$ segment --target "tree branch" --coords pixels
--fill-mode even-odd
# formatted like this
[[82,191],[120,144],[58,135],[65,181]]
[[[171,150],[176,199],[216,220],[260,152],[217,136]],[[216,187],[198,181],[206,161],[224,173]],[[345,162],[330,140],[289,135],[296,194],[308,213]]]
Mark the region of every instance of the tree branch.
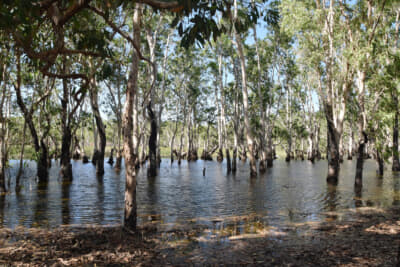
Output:
[[171,9],[180,8],[183,6],[181,5],[180,5],[178,1],[168,2],[157,0],[139,0],[135,1],[138,3],[142,3],[146,4],[155,8],[162,9]]

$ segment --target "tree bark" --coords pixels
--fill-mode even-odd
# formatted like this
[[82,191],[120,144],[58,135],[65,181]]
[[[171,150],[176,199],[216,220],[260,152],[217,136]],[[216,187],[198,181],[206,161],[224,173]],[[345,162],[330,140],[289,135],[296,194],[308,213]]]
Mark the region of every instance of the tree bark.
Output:
[[146,28],[146,37],[148,44],[150,52],[150,59],[151,71],[150,78],[151,82],[150,93],[150,101],[147,107],[149,117],[150,125],[150,133],[148,145],[149,151],[149,162],[148,173],[147,173],[149,177],[155,177],[157,174],[157,169],[158,165],[157,158],[157,138],[159,126],[157,125],[158,121],[155,114],[155,106],[156,98],[155,100],[156,92],[156,85],[155,87],[157,72],[157,67],[155,55],[155,50],[157,39],[158,29],[160,21],[157,26],[157,30],[153,33],[150,28]]
[[358,71],[358,103],[359,109],[358,128],[359,134],[358,149],[356,169],[355,180],[355,186],[362,186],[362,178],[363,166],[365,154],[365,147],[368,142],[368,137],[366,131],[366,118],[364,98],[365,90],[365,81],[366,73],[362,71]]
[[227,169],[227,170],[228,175],[231,171],[231,162],[230,153],[228,148],[226,148],[226,153]]
[[[61,118],[62,140],[61,150],[60,163],[61,171],[60,171],[62,179],[72,181],[73,177],[72,172],[71,158],[70,151],[72,136],[70,124],[68,118],[69,117],[68,106],[70,96],[70,92],[68,87],[67,80],[63,78],[63,97],[61,100],[62,111],[61,112]],[[65,74],[66,64],[64,61],[63,67],[63,71]]]
[[349,126],[350,130],[348,144],[348,160],[352,160],[353,154],[353,145],[354,133],[351,125]]
[[[136,173],[135,162],[136,164],[135,144],[132,136],[134,129],[134,120],[133,116],[134,108],[134,103],[138,89],[137,85],[139,66],[139,62],[138,51],[134,50],[132,60],[130,72],[127,86],[126,99],[123,116],[123,127],[125,166],[126,177],[125,196],[124,223],[125,227],[134,230],[136,229],[137,218],[136,201]],[[133,33],[134,37],[133,40],[135,47],[140,47],[141,14],[142,5],[136,3],[133,18]]]
[[[16,95],[17,99],[17,103],[28,125],[33,141],[35,151],[37,154],[37,175],[39,179],[39,182],[47,182],[48,178],[48,173],[47,148],[45,142],[42,140],[47,136],[48,131],[44,131],[44,132],[40,140],[36,128],[33,121],[33,113],[34,109],[33,104],[29,111],[23,101],[21,90],[21,76],[20,55],[21,54],[17,53],[17,83],[15,87]],[[40,100],[42,101],[47,97],[44,97]]]
[[95,119],[97,131],[100,139],[100,143],[99,150],[97,150],[96,167],[96,175],[101,177],[104,173],[104,162],[106,142],[106,136],[105,127],[102,119],[100,113],[98,102],[98,87],[93,73],[90,82],[91,86],[90,87],[90,98],[92,110]]
[[399,140],[398,142],[399,136],[399,110],[397,90],[396,92],[392,92],[392,97],[395,110],[395,114],[393,126],[393,141],[392,154],[393,156],[392,171],[400,171],[399,150]]
[[153,177],[157,176],[157,165],[158,167],[157,160],[157,124],[155,115],[152,109],[152,107],[150,103],[147,108],[150,121],[150,133],[148,146],[149,148],[149,159],[150,165],[149,163],[148,173],[147,173],[149,177]]
[[340,132],[338,132],[331,118],[334,116],[329,112],[330,108],[328,107],[325,112],[326,114],[327,124],[328,128],[327,135],[327,152],[328,168],[327,181],[330,183],[336,184],[338,181],[339,172],[340,168],[340,159],[339,148]]
[[[1,129],[0,130],[0,146],[1,150],[0,153],[0,194],[6,192],[7,190],[6,191],[5,173],[5,169],[6,163],[5,158],[6,158],[3,150],[4,142],[5,142],[3,134]],[[2,128],[2,123],[1,119],[3,119],[4,118],[0,118],[0,123],[1,128]]]
[[20,187],[20,179],[23,173],[23,162],[24,154],[26,139],[26,129],[27,124],[24,120],[23,135],[23,137],[20,156],[19,169],[16,178],[16,187],[15,185],[16,191],[19,191]]
[[[255,156],[254,143],[253,135],[251,131],[249,116],[248,112],[249,106],[248,96],[247,79],[245,58],[242,46],[243,42],[241,37],[234,27],[234,42],[236,43],[237,49],[239,56],[241,68],[242,87],[243,101],[243,112],[244,122],[246,133],[246,138],[250,161],[250,177],[257,177],[257,169]],[[235,0],[234,3],[235,10],[235,14],[233,23],[235,23],[237,18],[237,1]]]
[[[399,107],[398,92],[396,87],[392,91],[392,97],[395,111],[395,115],[393,129],[393,156],[392,171],[400,171],[399,150],[399,140],[398,142],[399,134]],[[396,16],[396,25],[395,29],[396,33],[396,48],[399,48],[400,43],[399,42],[400,14],[400,10],[398,10]]]

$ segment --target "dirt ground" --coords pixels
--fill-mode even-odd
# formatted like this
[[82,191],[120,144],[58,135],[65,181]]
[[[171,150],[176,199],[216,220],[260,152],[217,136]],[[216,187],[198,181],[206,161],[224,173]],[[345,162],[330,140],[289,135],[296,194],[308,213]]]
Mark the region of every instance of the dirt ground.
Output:
[[80,266],[84,265],[141,266],[190,266],[243,265],[266,266],[399,266],[400,252],[400,209],[380,210],[373,207],[347,211],[349,216],[340,216],[347,219],[337,220],[337,214],[331,214],[333,219],[322,223],[312,222],[286,225],[279,228],[269,227],[259,227],[251,233],[234,234],[230,229],[211,230],[204,226],[190,227],[179,227],[175,229],[163,229],[157,225],[141,227],[136,233],[129,232],[121,227],[77,226],[61,227],[54,229],[25,228],[19,227],[12,229],[0,228],[0,265],[25,266]]

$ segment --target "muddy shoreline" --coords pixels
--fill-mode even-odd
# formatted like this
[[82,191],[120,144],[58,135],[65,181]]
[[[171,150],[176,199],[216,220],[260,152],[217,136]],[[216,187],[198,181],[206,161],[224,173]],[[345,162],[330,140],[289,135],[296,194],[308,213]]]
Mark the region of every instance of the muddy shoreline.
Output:
[[74,266],[89,265],[144,266],[167,265],[181,266],[194,265],[224,265],[228,264],[270,266],[395,266],[399,264],[400,231],[400,209],[392,209],[382,210],[374,208],[363,208],[355,210],[350,210],[343,214],[343,220],[334,220],[320,223],[312,222],[297,224],[290,224],[277,228],[271,227],[259,229],[252,234],[242,234],[236,235],[228,231],[215,233],[215,229],[209,229],[204,226],[170,229],[166,230],[156,225],[141,226],[136,233],[129,232],[120,226],[72,226],[49,229],[18,227],[14,229],[0,228],[0,265],[25,266]]

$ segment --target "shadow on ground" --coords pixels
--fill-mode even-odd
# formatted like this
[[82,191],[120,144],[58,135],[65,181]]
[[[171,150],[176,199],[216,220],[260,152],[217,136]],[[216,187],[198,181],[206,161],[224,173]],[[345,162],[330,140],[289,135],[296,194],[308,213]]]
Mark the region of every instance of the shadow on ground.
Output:
[[[95,226],[77,227],[60,227],[52,230],[32,228],[0,229],[0,264],[20,265],[18,264],[60,266],[70,265],[75,266],[91,264],[106,265],[110,264],[121,265],[140,265],[144,266],[165,265],[227,265],[234,264],[249,265],[304,266],[394,266],[398,263],[400,223],[400,209],[381,210],[374,208],[360,208],[346,211],[350,216],[334,213],[326,214],[334,218],[351,218],[351,220],[334,220],[322,223],[310,222],[295,224],[288,224],[279,228],[261,225],[250,218],[238,217],[215,221],[215,227],[202,226],[170,228],[160,225],[144,226],[135,234],[130,233],[119,227],[99,227]],[[237,223],[237,220],[246,220],[248,224]],[[249,227],[246,232],[243,227]]]

